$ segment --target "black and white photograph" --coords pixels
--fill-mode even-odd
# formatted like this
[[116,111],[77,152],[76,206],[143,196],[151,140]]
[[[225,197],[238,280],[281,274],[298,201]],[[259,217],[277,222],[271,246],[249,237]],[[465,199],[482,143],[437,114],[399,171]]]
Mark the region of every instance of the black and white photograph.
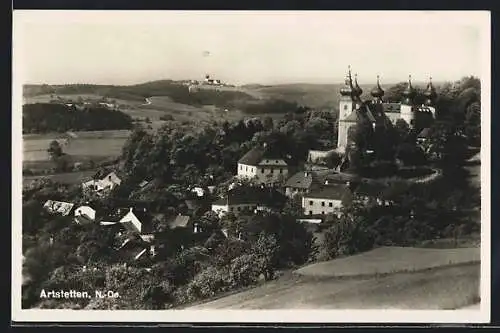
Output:
[[12,317],[13,321],[87,322],[356,322],[485,323],[490,319],[490,13],[478,11],[59,11],[15,10],[13,14],[12,203]]

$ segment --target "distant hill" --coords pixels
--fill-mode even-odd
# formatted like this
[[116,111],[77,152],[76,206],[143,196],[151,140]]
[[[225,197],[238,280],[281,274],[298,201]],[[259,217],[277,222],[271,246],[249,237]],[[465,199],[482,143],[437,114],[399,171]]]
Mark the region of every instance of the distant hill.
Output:
[[[169,96],[173,102],[194,106],[213,105],[225,108],[239,108],[243,105],[261,103],[266,99],[280,100],[314,108],[334,108],[338,106],[340,96],[339,92],[344,83],[326,84],[319,84],[299,83],[270,85],[250,84],[236,88],[215,90],[202,90],[195,92],[190,92],[184,81],[159,80],[133,85],[124,86],[106,85],[76,84],[60,85],[25,85],[23,91],[24,97],[31,97],[46,94],[93,94],[115,99],[134,101],[144,101],[147,97],[158,96]],[[361,85],[364,98],[370,98],[369,91],[373,88],[374,83]],[[383,89],[387,90],[397,83],[383,84]],[[425,87],[425,83],[415,82],[415,86]]]

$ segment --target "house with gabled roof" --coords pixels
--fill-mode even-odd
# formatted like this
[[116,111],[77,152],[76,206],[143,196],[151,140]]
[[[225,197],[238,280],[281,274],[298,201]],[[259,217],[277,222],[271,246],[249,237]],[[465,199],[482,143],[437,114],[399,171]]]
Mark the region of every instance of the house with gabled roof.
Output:
[[50,214],[65,216],[69,215],[72,210],[74,206],[74,204],[72,203],[60,201],[50,200],[48,200],[44,203],[43,208]]
[[289,167],[289,162],[288,158],[276,153],[271,152],[267,146],[263,145],[263,146],[254,147],[239,159],[237,167],[237,176],[241,178],[250,178],[255,180],[259,184],[276,184],[288,177]]
[[222,216],[229,212],[236,214],[255,213],[257,211],[268,211],[282,208],[286,201],[286,197],[278,191],[272,188],[261,186],[239,186],[230,190],[221,198],[216,201],[212,204],[212,211],[216,212],[219,216]]
[[110,172],[110,173],[101,178],[96,179],[92,179],[82,183],[82,187],[84,191],[89,190],[99,195],[104,195],[108,193],[116,187],[121,184],[121,179],[117,176],[115,172]]
[[317,173],[317,172],[307,170],[303,171],[300,171],[296,173],[286,181],[285,186],[285,192],[286,196],[291,197],[298,195],[303,195],[321,186],[321,181]]
[[331,186],[326,186],[306,194],[302,197],[302,206],[305,215],[324,215],[334,213],[338,213],[349,193],[349,188],[345,185],[329,185]]
[[74,215],[75,223],[80,224],[82,225],[91,223],[95,221],[96,215],[96,210],[89,206],[85,205],[83,205],[74,210]]

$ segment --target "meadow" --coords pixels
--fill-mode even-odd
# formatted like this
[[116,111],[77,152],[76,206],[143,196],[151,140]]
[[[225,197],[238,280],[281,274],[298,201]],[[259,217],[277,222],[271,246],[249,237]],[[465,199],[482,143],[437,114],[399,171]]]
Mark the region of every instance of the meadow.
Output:
[[45,161],[49,160],[49,156],[47,150],[51,141],[56,140],[61,140],[63,152],[72,156],[119,157],[122,148],[130,133],[129,131],[96,131],[92,132],[72,132],[75,136],[68,135],[57,133],[52,133],[44,135],[37,134],[35,135],[23,135],[23,162]]

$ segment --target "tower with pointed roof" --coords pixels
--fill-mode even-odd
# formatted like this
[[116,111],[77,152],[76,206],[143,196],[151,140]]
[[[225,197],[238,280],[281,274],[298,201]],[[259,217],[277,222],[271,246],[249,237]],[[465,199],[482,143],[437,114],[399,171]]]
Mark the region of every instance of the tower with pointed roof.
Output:
[[339,150],[344,150],[347,145],[347,138],[348,130],[355,122],[350,121],[351,116],[356,110],[356,104],[359,103],[358,98],[358,91],[353,85],[350,65],[349,67],[344,86],[340,90],[341,95],[339,105],[338,132],[337,146]]
[[426,98],[425,105],[428,106],[435,106],[435,102],[437,95],[436,91],[432,83],[432,77],[429,77],[429,81],[426,89],[424,93],[424,95]]
[[379,104],[383,103],[382,97],[383,97],[385,93],[383,89],[381,88],[380,83],[380,78],[378,74],[377,76],[377,82],[376,86],[372,89],[370,93],[373,98],[373,103],[375,104]]
[[411,80],[411,75],[409,75],[408,83],[406,88],[403,92],[403,100],[401,104],[400,113],[400,117],[411,127],[413,127],[415,122],[414,99],[417,91],[413,88]]

